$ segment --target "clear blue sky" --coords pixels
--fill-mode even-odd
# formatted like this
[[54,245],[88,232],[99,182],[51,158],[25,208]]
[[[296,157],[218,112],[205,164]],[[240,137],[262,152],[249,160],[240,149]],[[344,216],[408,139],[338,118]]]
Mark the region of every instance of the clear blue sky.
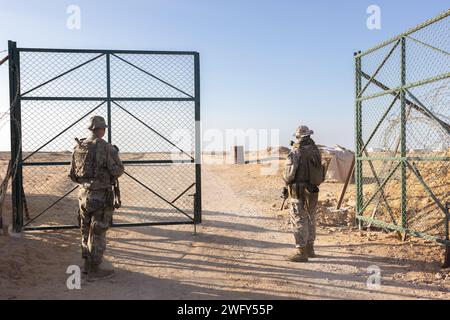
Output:
[[[353,124],[354,76],[353,51],[366,49],[446,10],[449,2],[438,0],[416,1],[407,0],[287,1],[242,0],[114,1],[70,0],[10,1],[0,0],[0,51],[7,48],[7,39],[15,40],[22,47],[182,50],[199,51],[201,55],[202,113],[203,128],[279,128],[281,132],[281,143],[287,145],[293,130],[302,122],[316,130],[315,140],[319,143],[330,145],[337,143],[352,148],[354,143]],[[81,9],[81,30],[66,29],[67,5],[79,5]],[[367,7],[374,4],[381,8],[381,30],[370,30],[366,28]],[[6,111],[9,103],[6,67],[0,67],[0,111]],[[1,150],[9,140],[7,132],[1,130]]]

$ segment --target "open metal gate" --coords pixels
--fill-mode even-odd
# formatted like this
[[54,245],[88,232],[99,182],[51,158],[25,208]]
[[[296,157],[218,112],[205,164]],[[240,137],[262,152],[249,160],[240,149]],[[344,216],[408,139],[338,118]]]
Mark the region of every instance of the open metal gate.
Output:
[[120,178],[122,201],[122,207],[115,213],[113,226],[132,226],[182,224],[196,224],[201,222],[200,115],[200,85],[199,56],[198,52],[51,49],[17,48],[16,43],[9,41],[11,120],[11,157],[13,165],[12,180],[13,223],[15,231],[77,228],[77,192],[78,186],[69,180],[68,171],[75,138],[88,136],[87,121],[91,115],[102,115],[108,123],[107,141],[118,146],[121,158],[125,166],[125,174]]
[[369,50],[355,54],[356,79],[356,149],[357,219],[362,223],[397,231],[403,236],[408,234],[450,245],[449,230],[450,173],[449,169],[450,149],[450,9],[442,14],[419,25]]

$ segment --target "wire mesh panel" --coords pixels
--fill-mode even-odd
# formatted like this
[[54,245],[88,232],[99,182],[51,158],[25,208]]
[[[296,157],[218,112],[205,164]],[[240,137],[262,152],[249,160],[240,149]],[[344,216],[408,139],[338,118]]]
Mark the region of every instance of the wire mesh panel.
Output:
[[195,52],[175,52],[39,49],[17,48],[14,42],[9,42],[10,54],[13,67],[10,77],[12,110],[11,117],[12,159],[16,159],[13,181],[13,216],[15,229],[52,229],[78,227],[78,186],[68,178],[71,155],[76,139],[88,136],[87,123],[90,116],[97,115],[106,118],[109,125],[106,139],[120,149],[120,155],[125,167],[125,174],[120,178],[122,207],[115,212],[114,226],[135,225],[201,223],[201,196],[199,150],[200,97],[199,92],[199,55]]
[[355,54],[356,80],[356,147],[357,219],[364,223],[402,232],[449,244],[448,213],[446,207],[450,199],[450,175],[449,171],[450,149],[450,38],[448,33],[450,29],[450,10],[416,27],[365,52]]

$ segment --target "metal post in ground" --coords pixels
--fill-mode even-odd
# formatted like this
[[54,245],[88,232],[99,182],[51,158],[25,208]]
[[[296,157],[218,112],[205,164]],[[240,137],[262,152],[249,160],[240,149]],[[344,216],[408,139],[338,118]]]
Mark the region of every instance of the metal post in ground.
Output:
[[450,245],[448,242],[450,240],[449,231],[449,224],[450,206],[450,202],[447,202],[446,204],[446,208],[445,227],[445,238],[447,242],[446,246],[445,250],[444,259],[444,263],[442,267],[443,268],[449,268],[450,266]]
[[[356,218],[362,214],[361,210],[363,206],[362,173],[361,150],[361,139],[362,135],[361,128],[361,101],[358,100],[361,90],[362,79],[361,76],[361,58],[356,55],[359,54],[355,52],[355,114],[356,114],[355,119],[356,134],[355,135],[355,155],[356,191],[357,194],[356,199]],[[360,230],[362,229],[362,221],[357,219],[356,221]]]
[[401,87],[400,91],[401,113],[401,128],[400,126],[401,134],[400,132],[401,138],[401,180],[401,225],[404,230],[403,236],[403,240],[405,240],[407,235],[407,204],[406,165],[406,101],[405,97],[406,91],[404,87],[406,84],[406,42],[405,37],[401,37]]
[[202,223],[201,222],[202,217],[201,212],[201,148],[201,142],[200,111],[200,66],[199,53],[195,53],[194,56],[195,98],[195,166],[196,176],[195,189],[196,187],[194,206],[194,224]]
[[111,78],[110,57],[110,53],[106,53],[106,63],[107,91],[107,110],[108,136],[108,142],[112,144],[112,137],[111,110]]
[[22,231],[23,223],[23,217],[22,178],[22,146],[21,123],[20,83],[20,62],[19,51],[18,53],[16,42],[8,41],[9,71],[10,105],[10,121],[11,143],[11,155],[12,169],[11,173],[12,181],[12,188],[11,192],[12,200],[12,219],[13,231],[18,233]]

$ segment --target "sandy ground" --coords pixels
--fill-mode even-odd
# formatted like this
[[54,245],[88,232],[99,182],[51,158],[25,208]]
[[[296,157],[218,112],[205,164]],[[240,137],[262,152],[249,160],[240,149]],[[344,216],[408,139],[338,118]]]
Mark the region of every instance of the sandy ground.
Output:
[[[203,194],[203,222],[194,236],[193,226],[147,227],[111,229],[108,234],[107,260],[115,267],[116,276],[111,279],[89,284],[83,277],[80,290],[69,290],[66,286],[67,266],[81,264],[78,231],[27,232],[19,239],[0,235],[0,299],[102,299],[347,299],[450,299],[450,272],[439,268],[443,249],[433,243],[411,238],[402,243],[392,234],[378,232],[362,233],[346,225],[347,218],[331,227],[322,221],[318,233],[317,249],[318,257],[303,265],[286,261],[285,256],[293,252],[293,237],[288,228],[287,219],[288,210],[279,211],[281,182],[278,176],[265,176],[260,174],[261,164],[243,165],[204,165],[202,174]],[[328,183],[321,186],[321,207],[332,204],[343,185]],[[381,273],[381,286],[377,288],[367,287],[368,267],[379,266]],[[352,206],[351,191],[350,198],[345,204]]]

